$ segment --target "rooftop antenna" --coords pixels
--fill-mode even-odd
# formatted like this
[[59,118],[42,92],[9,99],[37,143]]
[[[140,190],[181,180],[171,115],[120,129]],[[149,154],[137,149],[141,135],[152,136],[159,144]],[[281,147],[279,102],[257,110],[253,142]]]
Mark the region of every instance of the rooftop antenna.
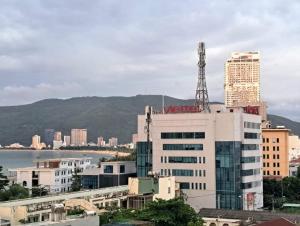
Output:
[[210,113],[209,101],[208,97],[208,93],[206,84],[205,71],[206,62],[205,61],[205,43],[203,42],[199,42],[198,49],[199,58],[198,65],[198,79],[196,92],[195,99],[195,106],[197,106],[201,112],[205,112]]

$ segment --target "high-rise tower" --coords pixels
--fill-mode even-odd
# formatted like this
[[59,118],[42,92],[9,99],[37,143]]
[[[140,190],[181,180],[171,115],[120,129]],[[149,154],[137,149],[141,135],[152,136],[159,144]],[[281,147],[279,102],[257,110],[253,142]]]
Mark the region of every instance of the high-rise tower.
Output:
[[260,103],[260,56],[259,52],[233,52],[231,58],[226,61],[225,66],[225,82],[224,86],[225,90],[225,105],[228,107],[238,107],[250,105],[256,105]]
[[198,79],[196,92],[195,99],[195,105],[198,106],[200,111],[206,112],[210,112],[209,101],[208,97],[208,93],[206,84],[205,71],[205,64],[206,66],[205,59],[205,44],[204,42],[200,42],[198,48],[199,59],[198,64],[199,69],[198,72]]

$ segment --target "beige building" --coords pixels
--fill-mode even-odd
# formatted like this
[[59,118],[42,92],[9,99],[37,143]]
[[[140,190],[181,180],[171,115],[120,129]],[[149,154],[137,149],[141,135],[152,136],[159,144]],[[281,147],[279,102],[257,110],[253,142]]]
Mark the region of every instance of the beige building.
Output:
[[41,137],[37,135],[35,135],[32,137],[32,141],[31,148],[33,148],[37,150],[41,150],[41,149],[46,147],[47,146],[43,143],[41,143]]
[[86,146],[87,144],[87,129],[72,129],[71,132],[71,145],[74,146]]
[[266,178],[282,179],[283,178],[289,176],[289,134],[290,130],[285,128],[262,128],[263,146],[263,176]]
[[254,105],[259,104],[261,100],[260,95],[260,54],[257,52],[234,52],[231,57],[225,64],[225,85],[224,83],[225,91],[225,104],[227,107],[240,106]]
[[71,137],[69,136],[64,136],[64,140],[63,145],[66,146],[70,146],[71,142]]
[[118,146],[118,138],[114,137],[111,137],[109,140],[109,145],[110,147],[114,147]]

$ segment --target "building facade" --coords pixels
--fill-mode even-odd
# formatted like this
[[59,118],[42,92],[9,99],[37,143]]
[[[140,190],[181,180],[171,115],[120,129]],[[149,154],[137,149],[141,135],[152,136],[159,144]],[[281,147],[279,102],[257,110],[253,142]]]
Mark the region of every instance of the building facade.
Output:
[[290,161],[294,159],[298,159],[300,156],[300,141],[299,136],[294,135],[290,135],[289,138],[289,142],[288,140],[289,146],[289,159]]
[[283,128],[262,128],[263,148],[263,176],[266,178],[281,179],[285,177],[289,176],[289,145],[288,143],[290,130]]
[[115,162],[101,162],[99,168],[86,169],[81,173],[78,174],[81,176],[81,184],[84,189],[96,189],[124,185],[128,185],[128,177],[136,177],[136,167],[134,161],[117,161]]
[[148,172],[162,176],[175,176],[176,181],[180,183],[180,188],[185,195],[188,203],[197,210],[204,208],[257,209],[263,207],[262,188],[262,171],[261,150],[260,146],[261,142],[261,117],[257,115],[243,113],[241,109],[226,109],[221,105],[215,107],[211,107],[213,113],[191,113],[187,112],[174,114],[152,113],[150,128],[150,153],[147,152],[148,146],[145,130],[146,122],[146,115],[138,115],[137,169],[138,177],[142,177],[147,176]]
[[32,141],[31,148],[33,148],[37,150],[41,150],[41,149],[46,147],[47,146],[43,143],[41,143],[41,137],[37,135],[35,135],[32,137]]
[[74,146],[86,146],[87,144],[87,129],[72,129],[71,132],[71,145]]
[[71,144],[71,137],[69,136],[64,136],[64,140],[63,145],[66,146],[70,146]]
[[60,131],[56,131],[54,134],[54,140],[57,141],[62,141],[62,133]]
[[231,57],[225,64],[225,85],[224,83],[225,91],[225,104],[227,107],[252,105],[256,103],[260,103],[260,54],[257,52],[234,52]]
[[114,137],[111,137],[109,140],[109,145],[110,147],[114,147],[118,146],[118,138]]
[[17,183],[29,189],[40,186],[45,188],[51,193],[55,193],[71,191],[72,177],[75,171],[76,170],[81,172],[86,169],[96,167],[91,164],[91,158],[65,158],[63,159],[57,159],[41,160],[37,161],[35,167],[31,167],[12,169],[9,170],[10,178],[14,178],[13,180]]

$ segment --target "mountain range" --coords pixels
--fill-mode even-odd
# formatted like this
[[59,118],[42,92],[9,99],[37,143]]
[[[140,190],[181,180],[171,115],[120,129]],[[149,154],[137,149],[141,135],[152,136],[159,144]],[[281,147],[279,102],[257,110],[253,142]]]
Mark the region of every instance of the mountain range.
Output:
[[[78,97],[64,100],[60,99],[48,99],[25,105],[0,107],[0,145],[7,145],[18,142],[24,145],[31,145],[31,136],[38,134],[43,137],[45,129],[51,128],[57,131],[62,131],[63,135],[70,135],[71,128],[86,128],[88,131],[88,141],[96,142],[98,136],[103,136],[106,140],[111,137],[118,137],[120,143],[126,143],[131,141],[132,134],[137,132],[137,114],[144,114],[144,109],[146,105],[150,105],[157,109],[162,109],[162,95],[138,95],[131,97]],[[279,125],[283,125],[292,130],[294,134],[300,135],[300,123],[288,119],[283,117],[272,114],[268,116],[274,126]],[[176,99],[165,95],[164,100],[165,105],[193,105],[194,100],[190,100]]]

